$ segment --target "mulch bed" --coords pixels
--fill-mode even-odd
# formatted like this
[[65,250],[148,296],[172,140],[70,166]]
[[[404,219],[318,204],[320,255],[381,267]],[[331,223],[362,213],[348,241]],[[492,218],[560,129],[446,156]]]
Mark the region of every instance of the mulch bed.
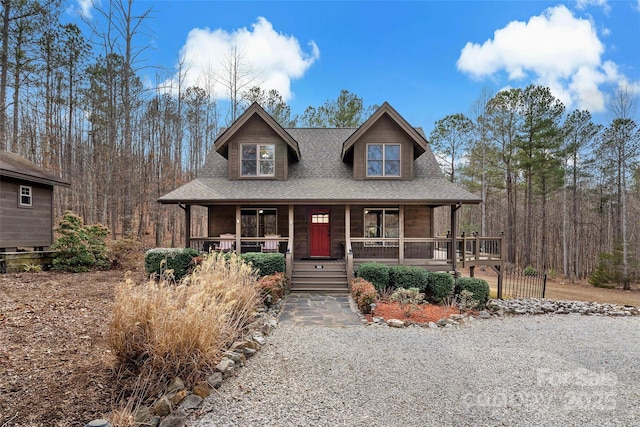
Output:
[[436,322],[440,319],[449,317],[452,314],[457,314],[461,313],[458,309],[450,307],[431,304],[421,304],[417,305],[416,310],[412,312],[410,316],[406,316],[402,307],[396,302],[380,302],[376,302],[375,313],[366,315],[368,320],[372,321],[373,317],[381,317],[386,320],[391,319],[396,319],[418,323]]

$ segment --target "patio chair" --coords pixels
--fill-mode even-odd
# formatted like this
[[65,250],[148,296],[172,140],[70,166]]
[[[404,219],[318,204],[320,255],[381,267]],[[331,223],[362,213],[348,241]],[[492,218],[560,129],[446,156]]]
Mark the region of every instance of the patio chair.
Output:
[[[215,248],[216,251],[225,252],[233,251],[235,245],[235,241],[233,240],[220,240]],[[235,235],[233,234],[227,233],[225,234],[220,234],[220,238],[225,239],[235,239]]]
[[265,240],[261,248],[261,252],[279,252],[279,242],[280,241],[276,240],[280,238],[280,235],[267,235],[264,237],[268,240]]

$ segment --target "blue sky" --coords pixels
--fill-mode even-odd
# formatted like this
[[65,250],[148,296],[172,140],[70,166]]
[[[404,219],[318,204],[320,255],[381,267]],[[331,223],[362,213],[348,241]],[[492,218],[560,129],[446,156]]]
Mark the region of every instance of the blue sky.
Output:
[[[187,82],[213,86],[211,77],[229,55],[230,46],[239,46],[243,54],[242,60],[253,72],[259,71],[257,82],[268,88],[277,88],[285,97],[295,113],[301,114],[308,105],[316,106],[336,97],[342,88],[362,97],[367,105],[387,101],[415,126],[422,126],[428,133],[436,120],[453,113],[467,113],[484,87],[494,92],[506,87],[523,87],[531,83],[548,85],[569,109],[588,108],[599,122],[607,123],[606,103],[609,95],[621,85],[640,95],[640,0],[626,1],[586,0],[563,2],[531,1],[355,1],[351,2],[313,1],[252,2],[248,1],[139,1],[134,4],[138,10],[154,10],[137,42],[140,46],[150,42],[153,48],[144,52],[142,66],[159,66],[142,71],[149,84],[176,82],[176,65],[182,56],[188,65]],[[87,0],[72,0],[72,7],[85,6],[84,13],[98,19]],[[70,20],[79,18],[69,11]]]

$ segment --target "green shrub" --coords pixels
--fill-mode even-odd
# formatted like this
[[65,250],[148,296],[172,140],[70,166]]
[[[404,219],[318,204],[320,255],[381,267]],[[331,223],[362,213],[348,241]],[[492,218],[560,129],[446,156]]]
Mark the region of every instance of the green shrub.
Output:
[[529,265],[523,270],[523,274],[526,276],[535,276],[537,275],[537,271],[533,266]]
[[240,255],[240,258],[249,263],[257,270],[260,276],[266,276],[281,272],[285,272],[286,268],[284,255],[280,253],[272,253],[251,252]]
[[371,304],[375,303],[377,296],[377,292],[373,284],[360,277],[352,279],[350,284],[351,294],[361,312],[367,314],[371,312]]
[[88,271],[93,268],[109,268],[110,264],[106,254],[106,247],[105,238],[109,233],[106,227],[99,224],[95,225],[84,225],[82,218],[70,211],[66,211],[58,226],[53,230],[61,236],[52,244],[51,249],[57,251],[52,264],[55,269],[73,272],[79,272]]
[[155,248],[147,251],[145,255],[145,269],[148,274],[159,275],[166,270],[172,270],[174,279],[178,281],[188,273],[193,259],[200,254],[197,250],[189,248]]
[[416,288],[421,292],[423,292],[426,286],[428,273],[422,268],[415,266],[409,266],[397,265],[391,267],[389,272],[390,278],[390,285],[394,288],[403,288],[405,289]]
[[415,287],[411,288],[399,288],[391,295],[390,299],[399,303],[402,309],[405,316],[410,317],[413,312],[417,309],[417,305],[423,301],[425,297],[425,294],[421,293],[419,289]]
[[463,290],[467,290],[472,294],[471,298],[477,301],[479,306],[483,306],[489,301],[490,288],[488,284],[485,280],[476,278],[466,277],[459,277],[455,289],[455,294],[460,295]]
[[374,285],[375,289],[380,291],[386,289],[390,283],[390,267],[384,264],[370,262],[361,264],[357,272],[357,276],[362,278]]
[[452,293],[454,289],[454,281],[452,276],[448,273],[430,272],[427,276],[427,285],[425,289],[425,293],[428,300],[434,303],[440,303]]

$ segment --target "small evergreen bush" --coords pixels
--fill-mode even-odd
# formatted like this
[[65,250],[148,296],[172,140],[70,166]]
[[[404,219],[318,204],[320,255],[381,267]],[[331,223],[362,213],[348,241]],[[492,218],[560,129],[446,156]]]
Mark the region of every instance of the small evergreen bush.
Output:
[[529,265],[523,270],[523,274],[526,276],[535,276],[537,275],[537,271],[533,266]]
[[459,295],[465,290],[469,291],[472,295],[471,298],[477,301],[479,306],[483,306],[489,301],[490,288],[488,284],[485,280],[476,278],[466,277],[459,277],[455,289],[455,294]]
[[200,254],[197,250],[189,248],[155,248],[147,251],[145,255],[145,269],[148,274],[161,275],[164,270],[172,270],[174,279],[178,281],[188,273],[193,259]]
[[257,270],[260,276],[266,276],[281,272],[285,272],[286,268],[284,254],[277,253],[250,252],[240,255],[240,258],[249,263]]
[[434,272],[430,272],[427,276],[427,285],[425,289],[425,293],[428,300],[434,303],[440,303],[446,299],[454,290],[454,281],[452,276],[448,273]]
[[357,272],[357,276],[362,278],[374,285],[375,289],[379,291],[387,288],[390,284],[390,270],[389,266],[379,263],[370,262],[361,264]]
[[401,288],[405,289],[416,288],[422,293],[426,287],[428,274],[423,268],[415,266],[409,266],[397,265],[391,267],[389,272],[390,276],[390,285],[394,288]]
[[99,224],[93,225],[84,225],[82,218],[70,211],[66,211],[63,216],[58,226],[53,230],[60,235],[50,248],[56,252],[53,262],[54,269],[75,272],[84,272],[94,268],[108,269],[110,265],[107,255],[105,239],[109,233],[106,227]]
[[360,277],[358,277],[351,280],[350,286],[351,290],[351,294],[358,307],[362,313],[367,314],[371,312],[371,304],[376,302],[377,296],[377,292],[373,284]]

